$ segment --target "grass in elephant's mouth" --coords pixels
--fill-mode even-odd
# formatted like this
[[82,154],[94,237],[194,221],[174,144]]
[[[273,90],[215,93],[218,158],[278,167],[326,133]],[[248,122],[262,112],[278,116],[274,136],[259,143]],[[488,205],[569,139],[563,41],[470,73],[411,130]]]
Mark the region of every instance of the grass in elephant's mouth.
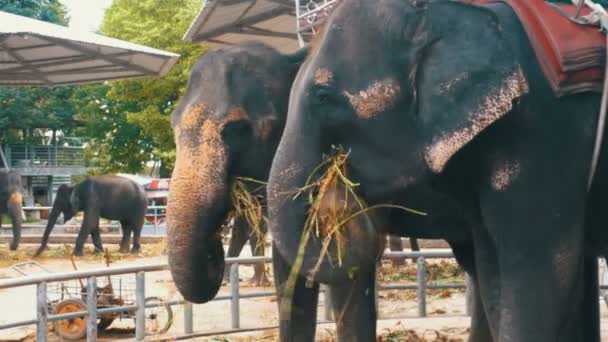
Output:
[[[262,230],[262,224],[265,219],[263,212],[263,206],[261,201],[263,197],[263,192],[267,183],[255,179],[242,177],[236,177],[231,186],[231,199],[234,217],[243,216],[252,229],[252,234],[256,234],[258,243],[263,245],[264,241],[264,233]],[[252,184],[256,186],[252,191],[248,185],[248,184]]]
[[[10,251],[7,245],[0,245],[0,267],[8,267],[19,262],[46,260],[69,260],[69,256],[68,251],[72,248],[66,249],[65,245],[53,245],[36,259],[33,256],[39,245],[21,245],[17,251]],[[142,252],[136,255],[119,253],[119,245],[109,245],[110,257],[112,261],[127,260],[143,257],[147,257],[162,256],[167,254],[167,244],[165,240],[154,244],[142,244]],[[102,253],[95,254],[93,246],[84,246],[83,257],[77,257],[76,261],[80,260],[87,261],[100,261],[101,264],[105,259]]]
[[308,204],[308,214],[305,222],[297,256],[287,281],[282,290],[283,300],[280,305],[285,305],[282,311],[289,312],[296,280],[301,269],[306,248],[311,238],[321,240],[321,251],[316,264],[308,275],[308,285],[310,285],[326,256],[333,263],[341,266],[346,246],[345,231],[351,221],[362,215],[368,215],[373,209],[388,208],[402,210],[412,213],[422,215],[426,214],[403,206],[388,204],[381,204],[368,206],[363,199],[359,197],[356,190],[359,185],[348,178],[347,165],[349,154],[341,147],[333,147],[331,153],[325,156],[322,163],[315,168],[309,176],[304,186],[289,194],[293,196],[294,200],[301,196],[305,196]]

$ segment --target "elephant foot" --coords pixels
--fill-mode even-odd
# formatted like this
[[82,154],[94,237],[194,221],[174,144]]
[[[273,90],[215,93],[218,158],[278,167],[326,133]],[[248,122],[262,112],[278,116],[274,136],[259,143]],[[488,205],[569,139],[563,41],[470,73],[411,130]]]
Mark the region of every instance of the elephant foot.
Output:
[[269,280],[267,276],[267,271],[266,273],[265,271],[260,274],[254,274],[254,275],[249,281],[249,285],[255,287],[267,287],[272,286],[272,284],[270,280]]
[[131,251],[132,254],[137,254],[141,253],[141,248],[139,247],[133,247]]
[[76,249],[72,252],[72,256],[83,256],[83,251],[81,250],[76,250]]
[[120,253],[129,253],[129,248],[127,247],[121,247],[119,250]]
[[11,251],[16,251],[18,248],[18,244],[12,243],[11,243],[9,247]]

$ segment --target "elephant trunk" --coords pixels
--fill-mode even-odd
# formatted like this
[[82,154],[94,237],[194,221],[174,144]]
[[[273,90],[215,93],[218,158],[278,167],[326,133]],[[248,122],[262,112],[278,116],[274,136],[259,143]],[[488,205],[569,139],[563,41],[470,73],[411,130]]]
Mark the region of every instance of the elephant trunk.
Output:
[[41,244],[34,256],[39,256],[43,251],[46,247],[50,234],[54,227],[58,218],[59,214],[61,213],[61,209],[57,205],[57,201],[53,206],[53,207],[49,215],[48,221],[41,241]]
[[10,245],[10,250],[17,250],[21,236],[22,214],[22,197],[21,193],[17,191],[13,193],[10,197],[8,201],[7,209],[12,221],[13,239],[12,243]]
[[[307,233],[305,226],[309,209],[306,195],[294,196],[294,193],[303,188],[311,176],[322,162],[322,149],[320,137],[314,134],[315,130],[288,123],[286,129],[274,159],[268,183],[269,228],[271,232],[275,249],[286,262],[296,268],[300,276],[311,278],[315,281],[330,284],[340,283],[352,278],[359,272],[364,272],[374,267],[383,243],[370,216],[362,215],[349,222],[342,233],[343,237],[341,265],[331,258],[323,250],[322,238],[317,237],[311,232]],[[336,208],[344,205],[344,188],[337,187],[323,198],[320,211],[331,212]],[[334,248],[339,243],[334,243]],[[303,124],[313,124],[308,122]]]
[[227,214],[229,206],[229,191],[227,171],[227,149],[221,140],[207,137],[202,145],[192,146],[178,141],[176,162],[171,181],[171,190],[168,198],[167,209],[168,237],[168,260],[173,279],[179,291],[186,300],[196,303],[205,303],[214,298],[222,284],[225,262],[220,227]]

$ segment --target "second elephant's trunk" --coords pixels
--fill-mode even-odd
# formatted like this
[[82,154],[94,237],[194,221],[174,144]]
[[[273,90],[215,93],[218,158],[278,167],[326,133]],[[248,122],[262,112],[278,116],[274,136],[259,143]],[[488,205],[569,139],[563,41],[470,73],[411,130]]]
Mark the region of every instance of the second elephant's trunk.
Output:
[[[321,139],[314,135],[315,130],[288,123],[286,131],[274,159],[268,185],[269,226],[276,249],[286,262],[293,266],[300,276],[311,277],[316,281],[324,283],[339,283],[352,278],[358,273],[374,266],[381,248],[380,235],[367,215],[361,215],[345,226],[343,232],[347,243],[343,248],[342,262],[339,266],[335,259],[331,260],[323,250],[322,241],[311,232],[307,232],[305,228],[309,207],[307,196],[303,194],[294,198],[294,193],[303,188],[311,176],[322,162],[323,149],[320,143]],[[322,204],[321,210],[332,211],[332,206],[341,206],[343,189],[334,188],[334,194],[329,193],[323,198],[327,203]]]
[[50,212],[47,224],[41,241],[41,244],[35,255],[36,256],[40,255],[46,247],[49,238],[52,231],[61,212],[61,211],[57,206],[57,204],[55,204]]
[[171,181],[171,189],[168,199],[167,215],[168,231],[168,259],[172,276],[179,291],[186,300],[196,303],[204,303],[215,297],[222,283],[225,262],[220,227],[227,214],[229,203],[229,190],[227,178],[227,150],[221,142],[219,134],[206,137],[201,145],[192,146],[187,143],[178,143],[176,164]]

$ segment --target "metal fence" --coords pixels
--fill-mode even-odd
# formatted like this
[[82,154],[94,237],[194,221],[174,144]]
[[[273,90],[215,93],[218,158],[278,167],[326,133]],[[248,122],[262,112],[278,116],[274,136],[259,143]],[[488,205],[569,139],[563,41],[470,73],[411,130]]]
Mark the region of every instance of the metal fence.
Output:
[[[149,272],[165,271],[170,269],[167,264],[156,264],[154,265],[120,267],[91,271],[82,271],[29,277],[0,281],[0,290],[15,287],[37,285],[37,308],[36,319],[0,325],[0,330],[29,325],[36,325],[37,341],[46,341],[47,335],[47,323],[77,317],[87,317],[87,341],[96,341],[97,335],[97,318],[102,314],[126,312],[133,312],[135,317],[135,338],[139,341],[145,339],[145,309],[155,305],[145,305],[145,274]],[[242,328],[240,322],[240,299],[275,296],[275,291],[267,291],[248,293],[244,294],[240,292],[239,281],[239,265],[249,265],[257,263],[267,263],[271,261],[271,257],[249,257],[247,258],[226,258],[226,263],[230,268],[230,295],[218,296],[213,301],[229,300],[231,304],[231,331],[193,331],[193,309],[192,304],[181,300],[172,301],[156,305],[182,305],[184,310],[184,323],[183,334],[176,336],[172,334],[171,340],[230,333],[267,329],[271,327]],[[425,266],[425,259],[438,258],[453,258],[452,251],[423,251],[419,252],[391,252],[384,255],[384,259],[394,259],[417,258],[417,281],[415,285],[399,285],[377,286],[377,291],[405,289],[406,290],[417,290],[418,317],[423,317],[427,316],[426,301],[426,290],[431,289],[466,289],[465,284],[427,284],[427,274]],[[76,279],[86,279],[86,303],[87,311],[75,312],[67,314],[48,314],[47,291],[47,284],[55,282],[67,281]],[[133,305],[118,306],[101,309],[96,308],[97,277],[116,275],[126,275],[131,273],[135,278],[135,301]],[[332,320],[328,301],[324,299],[325,305],[324,321],[328,322]],[[322,288],[321,292],[326,296],[328,291]],[[378,299],[378,292],[376,292],[376,302]]]
[[[158,235],[158,229],[162,222],[161,218],[165,216],[166,206],[147,206],[146,218],[152,219],[152,223],[154,230],[154,235]],[[53,207],[47,206],[31,206],[27,207],[22,207],[23,211],[42,211],[46,210],[50,212]],[[45,228],[47,224],[37,223],[23,223],[22,226],[24,228]],[[105,228],[111,228],[116,229],[120,228],[120,223],[117,221],[113,221],[109,224],[100,224],[100,227]],[[67,228],[80,228],[80,224],[64,224],[60,225],[56,225]],[[12,225],[8,224],[4,224],[0,226],[5,229],[12,228]]]
[[22,168],[45,167],[84,167],[85,163],[84,158],[84,149],[80,147],[61,147],[54,145],[36,145],[24,144],[22,145],[9,145],[5,146],[5,154],[9,167]]

